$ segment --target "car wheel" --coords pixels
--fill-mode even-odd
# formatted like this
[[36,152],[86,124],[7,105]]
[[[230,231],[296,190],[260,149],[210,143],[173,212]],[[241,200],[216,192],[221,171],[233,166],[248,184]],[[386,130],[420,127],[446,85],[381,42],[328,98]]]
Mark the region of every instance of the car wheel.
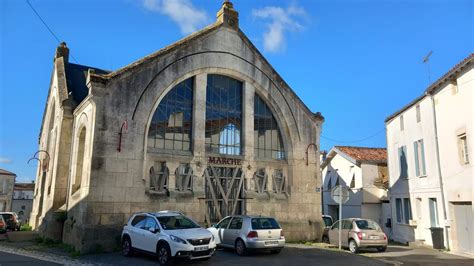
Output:
[[323,236],[322,238],[322,242],[325,243],[329,244],[329,240],[328,236]]
[[122,254],[126,257],[128,257],[132,255],[133,254],[131,242],[129,238],[127,237],[125,237],[122,242]]
[[350,252],[354,253],[358,253],[359,252],[359,248],[355,240],[351,239],[349,242],[349,248]]
[[242,239],[238,239],[235,244],[235,248],[236,252],[239,256],[243,256],[247,254],[247,249],[245,245],[245,244]]
[[171,258],[171,253],[169,248],[167,244],[161,243],[160,243],[157,248],[157,251],[158,261],[160,265],[168,265],[169,262]]
[[377,247],[377,251],[381,252],[385,252],[387,248],[387,246],[383,246],[381,247]]

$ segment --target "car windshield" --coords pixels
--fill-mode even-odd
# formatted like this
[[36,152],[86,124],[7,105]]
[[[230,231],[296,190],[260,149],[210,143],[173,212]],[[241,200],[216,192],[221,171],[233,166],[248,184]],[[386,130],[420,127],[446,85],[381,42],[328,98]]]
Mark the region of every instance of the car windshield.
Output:
[[280,226],[277,221],[273,218],[253,218],[251,219],[252,229],[256,230],[267,229],[280,229]]
[[329,217],[323,217],[323,219],[325,226],[330,227],[333,223],[331,218]]
[[200,226],[196,224],[196,223],[184,216],[180,215],[175,215],[177,216],[165,216],[157,217],[157,218],[160,223],[161,227],[165,230],[172,230],[185,229],[200,228]]
[[370,220],[357,220],[355,222],[358,228],[362,230],[375,230],[379,231],[380,229],[379,225],[376,223]]

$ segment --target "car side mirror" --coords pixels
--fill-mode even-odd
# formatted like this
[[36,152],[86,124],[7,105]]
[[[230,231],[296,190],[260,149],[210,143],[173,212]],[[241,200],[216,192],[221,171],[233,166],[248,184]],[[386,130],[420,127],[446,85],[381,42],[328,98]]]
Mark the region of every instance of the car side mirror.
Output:
[[155,234],[160,231],[158,228],[148,228],[148,232],[149,231],[154,234]]
[[217,228],[217,224],[212,224],[211,227]]

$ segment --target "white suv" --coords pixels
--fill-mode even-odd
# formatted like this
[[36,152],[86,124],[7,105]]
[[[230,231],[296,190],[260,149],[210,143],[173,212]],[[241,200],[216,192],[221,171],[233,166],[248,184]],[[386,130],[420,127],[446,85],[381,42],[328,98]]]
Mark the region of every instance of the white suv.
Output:
[[134,214],[124,226],[122,234],[122,250],[124,256],[130,256],[135,251],[139,251],[154,254],[158,256],[158,260],[161,265],[166,265],[172,257],[178,257],[192,259],[210,258],[215,253],[216,244],[212,233],[181,213],[172,211],[162,211],[155,213],[140,213]]

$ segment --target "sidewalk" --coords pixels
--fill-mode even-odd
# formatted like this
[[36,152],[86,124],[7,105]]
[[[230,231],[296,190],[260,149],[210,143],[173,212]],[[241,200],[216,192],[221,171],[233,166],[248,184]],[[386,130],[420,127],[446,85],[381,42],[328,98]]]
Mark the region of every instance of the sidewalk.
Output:
[[474,259],[461,256],[454,255],[450,253],[422,247],[418,248],[414,248],[405,246],[399,246],[393,245],[388,247],[387,251],[380,253],[373,250],[365,250],[361,252],[361,255],[381,259],[388,262],[391,262],[397,265],[460,265],[474,265]]

